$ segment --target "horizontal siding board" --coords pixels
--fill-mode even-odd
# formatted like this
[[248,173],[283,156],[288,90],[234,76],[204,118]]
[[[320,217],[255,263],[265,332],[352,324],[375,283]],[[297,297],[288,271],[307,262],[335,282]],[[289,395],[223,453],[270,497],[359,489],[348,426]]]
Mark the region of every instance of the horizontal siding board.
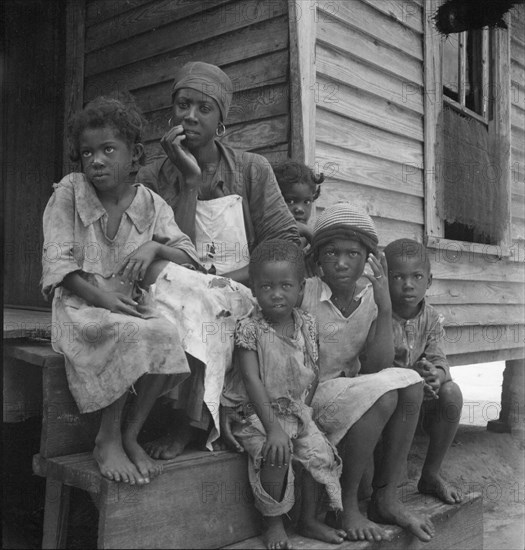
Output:
[[316,159],[321,167],[326,170],[331,169],[334,178],[340,179],[379,189],[384,189],[396,192],[402,191],[402,193],[423,197],[423,177],[422,170],[410,167],[406,168],[402,165],[385,160],[375,158],[360,154],[354,151],[350,151],[328,146],[322,143],[317,143],[316,150]]
[[423,226],[418,224],[396,220],[381,218],[375,218],[374,220],[378,234],[380,246],[384,246],[395,239],[404,238],[413,239],[421,242],[423,234]]
[[353,31],[341,22],[327,18],[320,18],[317,24],[317,40],[338,49],[346,55],[360,59],[369,64],[395,76],[402,75],[406,81],[423,87],[423,69],[422,62],[390,48],[366,35]]
[[145,4],[87,28],[86,32],[85,51],[90,52],[153,30],[170,23],[182,20],[196,14],[200,14],[203,24],[206,20],[206,10],[223,6],[223,19],[229,7],[223,5],[233,2],[230,0],[219,0],[199,2],[184,0],[158,0],[152,3]]
[[487,254],[482,254],[459,250],[459,243],[450,243],[438,251],[434,249],[430,249],[432,268],[434,278],[446,280],[483,281],[518,283],[523,284],[525,278],[523,266],[502,259],[498,260],[492,253],[495,247],[487,247]]
[[490,351],[496,351],[500,349],[519,349],[523,351],[524,332],[525,328],[523,325],[450,325],[444,329],[446,333],[442,342],[445,352],[449,355],[456,355],[468,353],[476,353]]
[[[422,225],[424,221],[422,198],[380,189],[339,180],[327,179],[322,186],[321,197],[326,197],[326,203],[332,204],[338,201],[346,201],[350,200],[352,204],[367,211],[369,215],[376,217],[395,219]],[[393,204],[397,204],[399,208],[392,209]]]
[[525,66],[525,51],[518,42],[517,42],[513,36],[511,39],[511,58],[521,65],[521,66]]
[[525,240],[525,220],[522,218],[512,217],[511,224],[511,238],[514,240],[518,240],[522,241]]
[[414,31],[390,17],[383,12],[376,9],[372,6],[360,1],[341,1],[328,4],[320,3],[318,9],[320,13],[319,19],[323,19],[323,14],[327,13],[332,17],[340,20],[350,27],[370,36],[374,40],[381,42],[390,49],[400,50],[406,55],[422,61],[423,57],[423,46],[420,33]]
[[202,14],[197,14],[182,21],[169,24],[154,31],[148,32],[99,50],[87,54],[85,60],[85,67],[86,77],[105,70],[110,70],[178,48],[185,47],[224,33],[235,31],[241,28],[287,13],[287,4],[283,2],[275,3],[264,3],[266,9],[257,9],[257,0],[244,0],[243,5],[247,12],[256,14],[256,19],[252,20],[245,18],[224,18],[224,10],[220,6],[206,13],[207,24],[203,25]]
[[481,352],[475,352],[459,354],[447,354],[447,359],[450,365],[453,366],[467,365],[479,363],[491,363],[489,362],[512,360],[525,358],[525,348],[521,348],[505,349],[506,348]]
[[423,34],[423,11],[420,6],[416,3],[405,0],[401,1],[397,0],[362,0],[367,4],[386,15],[397,23],[407,27],[420,34]]
[[444,305],[448,304],[454,306],[464,304],[519,304],[523,305],[525,302],[525,290],[522,284],[514,283],[490,282],[476,282],[456,280],[442,280],[434,278],[431,286],[427,291],[427,296],[431,304],[439,304]]
[[403,78],[387,74],[362,62],[357,60],[327,46],[321,46],[317,47],[316,66],[318,72],[346,85],[364,90],[371,94],[378,96],[405,109],[413,111],[420,115],[424,115],[423,102],[423,92],[422,88],[407,84]]
[[444,316],[445,321],[445,325],[455,324],[464,325],[479,325],[481,321],[485,325],[512,325],[524,323],[524,310],[523,305],[514,305],[504,304],[499,306],[492,304],[436,304],[435,306],[437,311]]
[[91,26],[112,18],[119,16],[121,14],[152,2],[154,0],[121,0],[117,1],[99,0],[91,0],[87,2],[86,9],[86,26]]
[[346,118],[334,112],[318,107],[316,114],[316,137],[317,141],[344,149],[352,150],[367,155],[403,164],[410,164],[416,166],[423,166],[423,144],[403,136],[393,134],[357,121]]
[[406,110],[402,109],[388,101],[368,94],[364,91],[336,83],[317,73],[317,83],[320,94],[316,105],[341,115],[402,136],[408,136],[417,141],[423,141],[423,117],[413,114]]
[[[93,97],[108,90],[118,89],[133,90],[163,81],[172,81],[175,69],[190,61],[201,60],[214,64],[227,65],[272,52],[285,49],[288,43],[288,23],[286,17],[278,17],[261,23],[238,30],[234,35],[230,33],[206,40],[187,48],[171,50],[157,56],[121,67],[117,69],[93,75],[85,80],[86,95]],[[155,107],[169,106],[169,96],[165,96],[163,104]]]

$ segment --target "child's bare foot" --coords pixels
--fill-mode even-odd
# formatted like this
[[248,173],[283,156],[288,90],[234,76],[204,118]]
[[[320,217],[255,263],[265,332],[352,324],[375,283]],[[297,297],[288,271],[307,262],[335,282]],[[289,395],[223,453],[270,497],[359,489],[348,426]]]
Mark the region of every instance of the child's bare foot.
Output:
[[146,483],[149,483],[150,479],[154,478],[162,473],[162,465],[156,461],[151,459],[142,447],[138,443],[135,439],[128,439],[124,437],[123,440],[123,446],[129,458],[146,481]]
[[312,520],[307,523],[299,522],[297,526],[297,530],[302,536],[335,544],[341,544],[347,536],[344,530],[331,527],[317,520]]
[[368,507],[368,518],[377,523],[395,524],[407,529],[414,535],[423,542],[427,542],[431,540],[435,533],[435,529],[432,523],[428,517],[414,514],[407,509],[399,500],[395,492],[386,487],[375,491],[373,494]]
[[291,549],[292,547],[289,542],[282,520],[280,516],[272,517],[266,516],[264,519],[266,526],[266,528],[262,536],[264,542],[267,549],[275,550],[280,549]]
[[349,540],[352,541],[366,540],[371,542],[385,540],[389,540],[390,538],[387,532],[379,525],[363,516],[358,508],[356,509],[348,509],[343,511],[342,526]]
[[148,443],[144,445],[145,451],[153,458],[167,460],[172,459],[182,454],[189,443],[191,439],[191,431],[188,427],[188,430],[184,430],[176,433],[169,433],[162,437],[154,441]]
[[143,484],[148,483],[128,457],[121,444],[115,441],[103,442],[97,441],[93,452],[93,456],[98,465],[102,475],[108,479],[117,482],[121,482],[133,484]]
[[440,474],[432,475],[427,474],[425,477],[421,477],[418,484],[418,491],[423,494],[427,494],[435,496],[445,503],[450,504],[460,503],[462,499],[458,490],[443,479]]

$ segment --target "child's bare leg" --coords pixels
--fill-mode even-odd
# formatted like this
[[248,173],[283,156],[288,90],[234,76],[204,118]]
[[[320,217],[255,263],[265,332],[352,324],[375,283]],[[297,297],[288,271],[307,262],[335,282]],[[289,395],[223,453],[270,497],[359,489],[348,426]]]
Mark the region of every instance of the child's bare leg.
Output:
[[145,451],[139,444],[137,440],[140,431],[156,400],[163,390],[170,375],[162,375],[158,374],[152,375],[146,374],[141,377],[135,385],[136,395],[131,404],[127,413],[123,428],[122,439],[124,448],[129,457],[147,482],[153,477],[161,473],[162,467],[159,463],[151,459]]
[[459,491],[454,487],[449,485],[441,476],[440,471],[442,463],[456,433],[461,415],[463,400],[460,388],[454,382],[448,381],[440,389],[438,400],[426,401],[422,404],[428,421],[425,425],[430,439],[426,457],[418,485],[418,489],[421,493],[434,495],[445,503],[452,504],[461,502]]
[[[260,473],[261,484],[265,492],[269,494],[274,500],[280,502],[284,496],[285,488],[285,482],[287,479],[288,467],[280,468],[265,463]],[[263,536],[264,543],[268,549],[287,549],[291,548],[282,520],[281,516],[264,516],[263,520],[265,525]]]
[[300,534],[306,537],[315,539],[335,544],[341,544],[346,537],[346,532],[342,529],[333,528],[320,521],[317,517],[317,505],[321,491],[322,486],[314,480],[308,471],[304,470],[302,478],[302,499],[301,514],[298,526],[298,530]]
[[113,481],[134,484],[136,483],[141,484],[147,482],[128,457],[123,447],[121,429],[122,411],[127,400],[128,394],[126,393],[103,410],[101,422],[99,430],[95,440],[95,447],[93,453],[95,459],[103,476]]
[[403,389],[398,390],[398,404],[386,426],[383,435],[384,452],[382,462],[374,477],[374,490],[368,510],[368,515],[372,520],[382,523],[396,524],[407,529],[422,541],[428,541],[433,537],[435,530],[429,519],[425,516],[420,516],[409,511],[398,498],[397,489],[405,471],[408,454],[413,438],[423,397],[422,384],[418,383]]
[[358,492],[360,482],[366,468],[373,458],[373,451],[386,424],[396,408],[397,404],[397,395],[396,391],[390,391],[382,396],[351,428],[343,440],[342,449],[343,471],[341,480],[343,503],[343,521],[342,526],[350,540],[380,541],[386,538],[386,531],[376,523],[364,517],[359,509]]

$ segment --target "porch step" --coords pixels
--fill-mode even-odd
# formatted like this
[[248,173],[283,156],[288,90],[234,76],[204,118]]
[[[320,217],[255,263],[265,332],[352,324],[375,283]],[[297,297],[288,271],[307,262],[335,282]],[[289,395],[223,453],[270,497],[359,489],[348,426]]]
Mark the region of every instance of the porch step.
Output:
[[99,509],[98,538],[97,548],[218,548],[259,534],[259,518],[255,510],[247,474],[246,456],[227,451],[210,452],[194,451],[165,462],[162,475],[143,486],[134,486],[110,481],[101,476],[91,453],[85,453],[46,459],[36,454],[33,460],[33,472],[46,478],[46,495],[43,548],[65,548],[67,529],[70,487],[75,487],[90,492]]
[[[429,543],[422,542],[405,530],[396,526],[384,525],[392,540],[372,543],[364,541],[354,542],[347,541],[340,545],[336,545],[306,538],[291,532],[289,539],[294,550],[401,550],[467,550],[483,550],[483,520],[482,497],[480,493],[470,493],[461,504],[448,505],[431,496],[421,495],[417,493],[403,495],[403,488],[400,488],[401,498],[409,509],[420,514],[427,514],[431,517],[437,532]],[[265,549],[261,538],[257,536],[225,547],[225,549]],[[367,503],[363,502],[363,511]]]

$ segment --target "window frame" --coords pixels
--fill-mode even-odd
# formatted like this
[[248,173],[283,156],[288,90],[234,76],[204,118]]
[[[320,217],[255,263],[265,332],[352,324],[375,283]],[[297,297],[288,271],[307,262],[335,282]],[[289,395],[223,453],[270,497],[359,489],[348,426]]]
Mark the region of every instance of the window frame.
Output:
[[[424,89],[424,182],[425,202],[424,207],[425,229],[425,239],[429,247],[449,246],[453,243],[473,252],[492,255],[501,257],[510,255],[511,245],[511,234],[510,203],[511,199],[510,176],[510,139],[511,135],[510,102],[511,85],[510,74],[510,19],[507,14],[504,18],[509,30],[497,29],[494,35],[493,50],[494,63],[492,89],[496,92],[491,119],[483,117],[461,105],[449,98],[444,99],[443,89],[442,66],[444,37],[435,28],[433,17],[442,0],[426,0],[424,4],[425,29],[424,36]],[[504,237],[497,245],[452,240],[444,238],[444,222],[438,214],[436,201],[437,179],[440,170],[438,154],[439,142],[438,133],[442,116],[443,105],[445,101],[452,107],[481,121],[488,126],[489,132],[497,134],[505,143],[505,156],[502,161],[502,171],[501,178],[502,184],[507,186],[509,201],[509,215]],[[459,55],[467,55],[463,47],[464,53]]]

